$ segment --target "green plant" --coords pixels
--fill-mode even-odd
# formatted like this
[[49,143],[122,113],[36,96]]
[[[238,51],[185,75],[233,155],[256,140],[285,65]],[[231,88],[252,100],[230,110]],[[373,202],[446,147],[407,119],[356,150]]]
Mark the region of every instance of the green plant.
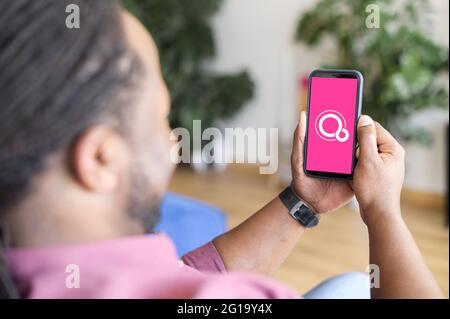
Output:
[[[425,1],[419,1],[363,0],[320,0],[315,7],[303,14],[298,24],[296,35],[296,40],[315,47],[325,36],[332,37],[337,47],[337,55],[333,65],[328,65],[324,67],[358,69],[365,75],[365,81],[363,107],[364,111],[389,128],[398,136],[404,139],[420,142],[425,144],[431,142],[431,133],[422,127],[411,127],[407,120],[415,111],[431,107],[448,107],[448,90],[437,81],[439,73],[448,73],[448,49],[441,47],[426,36],[421,23],[422,13],[428,9]],[[380,23],[378,28],[367,28],[366,23],[367,16],[372,12],[366,12],[366,7],[374,3],[379,10]]]
[[215,55],[215,48],[213,31],[210,25],[210,17],[219,10],[222,0],[123,0],[124,5],[139,18],[151,33],[158,47],[164,77],[171,92],[172,100],[172,107],[170,118],[172,127],[184,127],[192,131],[192,124],[194,119],[201,119],[203,127],[211,126],[216,120],[227,118],[233,115],[248,101],[253,97],[254,86],[249,74],[245,71],[234,74],[213,74],[205,67],[205,63]]

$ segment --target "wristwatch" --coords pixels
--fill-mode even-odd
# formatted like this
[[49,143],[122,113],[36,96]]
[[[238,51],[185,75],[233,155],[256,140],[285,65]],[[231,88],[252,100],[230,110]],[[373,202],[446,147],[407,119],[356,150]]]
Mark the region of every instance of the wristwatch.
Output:
[[317,226],[319,222],[319,214],[315,213],[313,209],[306,203],[296,195],[291,186],[289,186],[279,194],[279,198],[283,203],[289,210],[290,215],[299,222],[299,223],[307,228],[311,228]]

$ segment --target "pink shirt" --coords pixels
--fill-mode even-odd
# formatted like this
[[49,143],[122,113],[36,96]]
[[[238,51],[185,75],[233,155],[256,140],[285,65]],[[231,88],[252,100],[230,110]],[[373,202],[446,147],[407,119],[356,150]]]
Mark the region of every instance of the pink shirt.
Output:
[[[26,298],[225,298],[299,298],[298,293],[271,279],[248,273],[226,272],[223,261],[213,244],[209,243],[184,256],[181,261],[177,257],[175,247],[167,236],[163,234],[139,236],[91,244],[68,246],[57,246],[42,248],[10,250],[5,254],[12,277],[18,288],[21,295]],[[67,288],[74,286],[72,279],[79,272],[79,288]]]

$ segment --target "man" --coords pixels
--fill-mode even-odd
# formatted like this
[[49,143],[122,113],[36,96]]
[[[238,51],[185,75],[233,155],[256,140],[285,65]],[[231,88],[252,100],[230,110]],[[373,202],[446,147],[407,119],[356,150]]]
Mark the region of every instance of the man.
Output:
[[[240,225],[178,261],[172,243],[162,234],[149,235],[158,220],[158,203],[166,189],[174,167],[169,158],[170,132],[167,117],[169,110],[169,94],[162,78],[155,44],[142,25],[112,0],[72,0],[81,8],[81,29],[66,29],[64,7],[70,2],[59,0],[1,0],[0,5],[0,191],[0,211],[5,259],[14,284],[8,286],[7,275],[3,273],[5,294],[12,295],[16,289],[20,297],[31,298],[79,297],[94,298],[182,298],[247,297],[290,298],[298,297],[296,292],[262,275],[271,275],[281,265],[306,229],[290,216],[278,196]],[[381,272],[381,287],[373,290],[372,297],[441,297],[441,293],[419,252],[401,216],[399,199],[403,178],[403,149],[386,130],[365,115],[359,120],[358,137],[360,142],[359,159],[353,183],[306,178],[302,170],[302,150],[305,131],[305,116],[304,112],[295,134],[292,155],[292,191],[319,213],[326,213],[344,205],[355,195],[361,207],[361,215],[369,230],[371,263],[379,265]],[[80,282],[68,283],[66,270],[68,265],[80,270]]]

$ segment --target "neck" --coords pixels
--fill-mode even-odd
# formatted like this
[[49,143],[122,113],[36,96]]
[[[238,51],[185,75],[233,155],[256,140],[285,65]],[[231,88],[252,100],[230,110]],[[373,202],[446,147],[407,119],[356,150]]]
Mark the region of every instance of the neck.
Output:
[[[3,226],[3,233],[5,245],[9,248],[30,247],[60,245],[81,244],[114,239],[122,237],[135,235],[144,234],[144,228],[137,223],[131,222],[126,218],[126,214],[115,213],[113,208],[107,209],[99,209],[98,207],[87,205],[67,205],[72,201],[68,201],[61,205],[56,204],[51,207],[41,205],[35,202],[21,205],[17,208],[10,211],[5,215]],[[123,218],[113,216],[124,216]]]
[[[127,207],[126,196],[120,196],[110,193],[106,194],[90,192],[72,181],[72,179],[66,176],[66,171],[61,166],[54,163],[48,163],[55,168],[42,173],[34,178],[29,195],[19,204],[2,214],[2,230],[4,242],[10,248],[75,244],[79,244],[112,239],[133,235],[143,234],[146,230],[140,222],[131,219],[126,212]],[[59,161],[56,156],[52,161]]]

